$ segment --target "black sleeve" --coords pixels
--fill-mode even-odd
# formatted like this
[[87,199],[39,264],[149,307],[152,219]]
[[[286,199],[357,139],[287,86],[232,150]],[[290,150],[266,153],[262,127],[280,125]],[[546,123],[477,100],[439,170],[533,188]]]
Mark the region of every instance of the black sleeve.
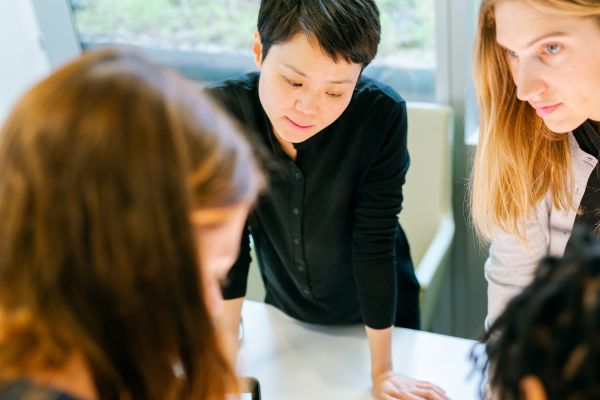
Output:
[[[250,263],[251,263],[249,233],[248,225],[246,224],[242,236],[239,255],[236,261],[230,270],[222,286],[222,294],[224,299],[227,300],[244,297],[247,289],[247,281]],[[202,90],[231,116],[239,121],[240,116],[235,113],[236,107],[235,99],[231,91],[234,89],[223,86],[209,85]]]
[[[224,109],[233,120],[240,124],[241,130],[245,137],[249,142],[259,163],[264,159],[262,147],[254,135],[248,134],[254,127],[252,122],[255,118],[252,109],[248,94],[241,83],[236,81],[231,81],[208,86],[204,88],[205,93],[215,101]],[[227,275],[225,282],[222,286],[222,292],[224,299],[234,299],[246,296],[247,283],[249,268],[251,261],[249,230],[248,223],[246,223],[242,237],[239,256]]]
[[[397,216],[401,209],[403,197],[402,188],[410,162],[407,147],[407,119],[406,104],[402,102],[393,102],[388,100],[383,106],[378,104],[375,111],[377,115],[371,120],[379,122],[372,128],[378,131],[377,136],[382,138],[373,151],[372,161],[364,181],[361,185],[356,208],[354,214],[353,241],[353,265],[363,320],[368,327],[382,329],[394,325],[397,293],[395,240],[398,224]],[[366,139],[372,141],[374,134]],[[371,145],[365,144],[367,148]]]
[[250,244],[249,237],[250,233],[247,223],[242,234],[240,250],[238,258],[228,273],[225,281],[222,286],[223,299],[228,300],[246,296],[248,274],[251,261]]

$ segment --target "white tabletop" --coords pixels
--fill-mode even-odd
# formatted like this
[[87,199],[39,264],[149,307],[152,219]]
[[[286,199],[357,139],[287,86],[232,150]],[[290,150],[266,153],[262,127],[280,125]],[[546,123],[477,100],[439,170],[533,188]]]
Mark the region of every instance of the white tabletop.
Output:
[[[259,378],[263,400],[365,400],[370,399],[370,360],[366,334],[364,326],[328,327],[303,323],[289,317],[274,307],[262,303],[245,300],[242,312],[244,327],[244,337],[238,358],[238,373]],[[400,328],[394,328],[394,353],[393,358],[395,370],[415,378],[433,382],[444,388],[453,400],[478,400],[477,389],[480,377],[476,374],[471,374],[473,364],[467,359],[475,341]]]

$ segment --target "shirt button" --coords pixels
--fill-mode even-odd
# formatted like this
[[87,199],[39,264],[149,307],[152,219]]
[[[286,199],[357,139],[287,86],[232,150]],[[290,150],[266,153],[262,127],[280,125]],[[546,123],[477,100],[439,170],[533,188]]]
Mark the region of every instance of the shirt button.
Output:
[[296,172],[295,174],[295,178],[297,179],[301,179],[302,175],[300,172]]
[[294,237],[293,242],[295,245],[299,245],[300,244],[300,240],[299,238],[295,238]]
[[302,288],[302,292],[306,295],[309,296],[310,294],[310,290],[308,288],[304,288],[303,290]]
[[305,270],[304,266],[300,265],[299,266],[298,264],[297,269],[299,272],[304,272],[304,268]]
[[292,211],[294,215],[299,215],[300,211],[298,208],[293,208],[293,210]]

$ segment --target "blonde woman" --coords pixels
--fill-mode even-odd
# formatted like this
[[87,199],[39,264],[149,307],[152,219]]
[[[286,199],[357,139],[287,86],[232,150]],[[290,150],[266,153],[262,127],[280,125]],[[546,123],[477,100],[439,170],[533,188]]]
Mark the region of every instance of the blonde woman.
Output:
[[475,79],[481,114],[480,135],[472,180],[472,210],[475,227],[482,237],[491,242],[490,253],[485,269],[488,286],[488,326],[504,308],[508,300],[519,293],[532,280],[538,262],[546,255],[561,256],[567,246],[575,223],[600,227],[600,172],[597,161],[600,147],[599,123],[600,119],[600,0],[483,0],[480,11],[475,56]]
[[263,182],[250,148],[234,126],[192,86],[175,75],[126,52],[107,50],[88,54],[54,73],[27,93],[13,110],[0,134],[0,323],[0,399],[123,399],[132,400],[199,399],[224,400],[226,392],[235,390],[233,371],[223,351],[213,317],[221,302],[219,284],[235,260],[247,211]]

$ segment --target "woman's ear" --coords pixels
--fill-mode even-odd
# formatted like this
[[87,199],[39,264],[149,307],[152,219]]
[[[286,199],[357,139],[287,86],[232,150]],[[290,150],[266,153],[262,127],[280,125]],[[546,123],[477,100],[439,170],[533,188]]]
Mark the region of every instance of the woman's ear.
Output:
[[547,400],[546,392],[542,383],[539,378],[533,375],[527,375],[519,383],[521,395],[522,399],[527,400]]
[[252,47],[252,51],[254,59],[254,61],[258,69],[260,69],[262,65],[262,52],[263,48],[262,43],[259,32],[255,31],[254,35],[254,39]]

